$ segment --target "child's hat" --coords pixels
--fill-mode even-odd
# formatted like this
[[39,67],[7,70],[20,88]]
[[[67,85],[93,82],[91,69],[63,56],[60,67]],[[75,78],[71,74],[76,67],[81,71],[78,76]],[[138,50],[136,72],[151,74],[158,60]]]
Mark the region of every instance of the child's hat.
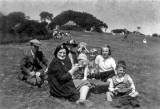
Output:
[[83,60],[87,61],[88,59],[86,55],[87,54],[81,53],[80,53],[77,59],[79,60]]
[[91,48],[89,52],[90,53],[97,53],[99,51],[95,48]]

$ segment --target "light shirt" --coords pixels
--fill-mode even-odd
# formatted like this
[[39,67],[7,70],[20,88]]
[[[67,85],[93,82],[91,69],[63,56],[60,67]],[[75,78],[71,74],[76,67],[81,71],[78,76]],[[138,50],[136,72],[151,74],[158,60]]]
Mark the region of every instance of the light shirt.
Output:
[[[135,86],[133,81],[131,77],[127,74],[124,75],[124,76],[120,78],[118,76],[114,76],[117,78],[115,78],[118,83],[124,82],[125,77],[126,75],[127,80],[130,84],[130,88],[132,89],[132,92],[135,92]],[[111,91],[111,92],[115,90],[115,88],[114,83],[112,78],[114,77],[108,79],[109,83],[109,89],[108,87],[109,91]]]
[[114,59],[111,57],[106,58],[108,59],[104,59],[103,56],[99,55],[98,54],[95,60],[95,64],[97,64],[99,68],[99,72],[102,72],[114,70],[115,72],[116,67],[116,63]]

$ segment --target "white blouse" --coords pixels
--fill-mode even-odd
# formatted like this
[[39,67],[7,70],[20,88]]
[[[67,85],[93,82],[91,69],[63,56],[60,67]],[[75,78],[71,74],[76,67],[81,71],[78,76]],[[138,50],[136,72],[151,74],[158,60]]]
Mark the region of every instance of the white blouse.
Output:
[[113,70],[115,71],[116,67],[116,63],[114,58],[110,57],[106,59],[103,58],[103,56],[99,55],[98,54],[95,60],[95,64],[97,64],[99,68],[99,72],[103,72]]

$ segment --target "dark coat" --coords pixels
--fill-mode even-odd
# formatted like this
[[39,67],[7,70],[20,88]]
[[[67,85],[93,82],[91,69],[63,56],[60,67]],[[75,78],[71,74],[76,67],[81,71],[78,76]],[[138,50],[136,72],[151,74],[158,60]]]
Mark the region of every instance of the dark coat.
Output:
[[64,62],[63,60],[63,62],[56,58],[54,58],[49,66],[48,71],[48,82],[50,90],[50,94],[55,97],[63,98],[67,99],[71,101],[75,101],[79,99],[79,93],[76,88],[73,82],[72,76],[68,72],[71,68],[71,63],[68,57]]
[[47,66],[47,60],[43,54],[43,52],[42,51],[38,51],[35,53],[35,57],[32,56],[30,52],[28,55],[24,56],[24,57],[21,61],[20,66],[22,73],[27,75],[29,73],[32,71],[38,71],[43,69],[44,71]]

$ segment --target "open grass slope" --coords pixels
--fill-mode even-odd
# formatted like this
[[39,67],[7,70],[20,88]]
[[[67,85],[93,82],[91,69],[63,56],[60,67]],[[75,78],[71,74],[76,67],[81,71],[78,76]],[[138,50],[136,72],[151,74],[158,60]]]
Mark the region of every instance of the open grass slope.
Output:
[[[94,47],[98,48],[105,44],[111,45],[112,51],[112,56],[117,60],[122,59],[126,61],[128,68],[128,72],[131,76],[135,82],[137,89],[140,93],[141,109],[159,109],[160,105],[160,70],[159,72],[160,66],[160,39],[156,38],[151,38],[147,37],[147,41],[148,41],[147,45],[143,45],[142,41],[144,37],[135,36],[131,35],[129,36],[127,41],[122,41],[119,36],[114,36],[105,34],[95,33],[73,32],[72,33],[73,36],[78,42],[83,41],[88,43],[89,48]],[[78,106],[73,103],[67,102],[69,101],[61,100],[56,98],[50,97],[48,92],[47,87],[40,89],[32,88],[28,85],[16,79],[17,73],[19,66],[19,62],[23,55],[23,50],[29,49],[29,45],[27,43],[21,44],[16,44],[0,45],[0,109],[63,109],[76,109],[74,108],[81,109],[89,109],[86,107]],[[91,109],[106,109],[104,108],[112,109],[111,105],[106,105],[104,99],[106,94],[94,94],[90,93],[89,100],[93,101],[94,105]],[[43,40],[42,42],[43,44],[41,48],[44,52],[50,62],[53,55],[53,51],[56,45],[65,40],[60,41],[56,41],[52,40]]]

